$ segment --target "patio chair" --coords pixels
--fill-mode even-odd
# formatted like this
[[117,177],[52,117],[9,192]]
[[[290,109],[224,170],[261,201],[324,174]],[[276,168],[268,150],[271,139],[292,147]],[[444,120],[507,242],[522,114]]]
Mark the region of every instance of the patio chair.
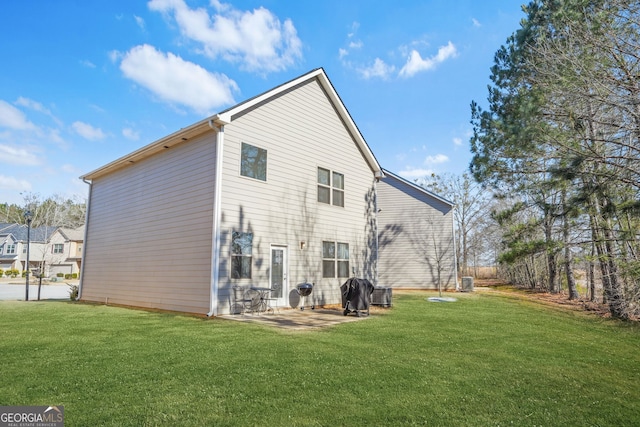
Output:
[[241,314],[243,315],[247,312],[254,312],[258,310],[260,306],[260,294],[257,292],[250,289],[246,289],[240,286],[233,286],[233,305],[231,308],[231,314]]

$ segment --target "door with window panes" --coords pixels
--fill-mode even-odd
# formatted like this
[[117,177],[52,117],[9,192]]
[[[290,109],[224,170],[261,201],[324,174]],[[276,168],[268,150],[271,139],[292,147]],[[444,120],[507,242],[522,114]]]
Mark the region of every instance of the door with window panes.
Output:
[[283,302],[284,295],[288,293],[287,272],[288,268],[287,259],[288,248],[286,246],[272,245],[271,250],[270,277],[270,288],[272,289],[271,296],[273,298],[277,298],[280,304]]

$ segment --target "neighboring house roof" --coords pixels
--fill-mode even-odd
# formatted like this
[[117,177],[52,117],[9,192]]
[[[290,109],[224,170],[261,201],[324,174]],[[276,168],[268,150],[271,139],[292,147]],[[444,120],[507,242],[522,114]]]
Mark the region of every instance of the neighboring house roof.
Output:
[[319,68],[290,81],[221,112],[158,140],[138,150],[97,169],[80,177],[84,180],[92,180],[128,165],[139,161],[171,147],[185,142],[204,133],[212,131],[213,126],[230,124],[237,117],[281,94],[316,78],[336,109],[336,111],[351,134],[373,172],[379,176],[383,176],[382,169],[378,162],[334,88],[323,69]]
[[75,229],[63,228],[59,228],[58,230],[66,240],[80,242],[84,240],[84,232],[85,226],[80,227]]
[[14,225],[16,224],[10,223],[0,223],[0,232],[5,231],[3,230]]
[[397,175],[383,168],[383,172],[385,177],[389,177],[402,182],[425,194],[446,204],[452,207],[456,206],[454,203],[428,190]]
[[48,242],[51,236],[59,227],[53,226],[32,227],[29,233],[27,225],[22,224],[12,224],[1,230],[1,235],[13,235],[17,241],[27,241],[27,236],[31,242]]

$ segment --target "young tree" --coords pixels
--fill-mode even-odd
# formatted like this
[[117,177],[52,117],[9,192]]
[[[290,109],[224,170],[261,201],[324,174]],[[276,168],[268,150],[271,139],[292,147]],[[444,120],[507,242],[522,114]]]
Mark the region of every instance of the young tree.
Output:
[[455,203],[454,221],[457,240],[456,245],[456,253],[459,264],[458,270],[460,275],[468,275],[471,256],[472,252],[479,252],[481,248],[472,245],[482,245],[482,240],[474,237],[479,234],[482,225],[488,211],[488,207],[491,201],[491,192],[482,188],[469,174],[465,173],[461,175],[447,174],[435,175],[417,180],[417,184]]

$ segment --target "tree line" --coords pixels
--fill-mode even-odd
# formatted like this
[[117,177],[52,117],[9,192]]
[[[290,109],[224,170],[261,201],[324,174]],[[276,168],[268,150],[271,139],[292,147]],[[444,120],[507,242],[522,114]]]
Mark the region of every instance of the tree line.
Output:
[[488,107],[484,108],[474,101],[471,105],[471,122],[473,126],[471,172],[477,181],[495,193],[503,207],[494,210],[493,217],[501,230],[499,261],[507,278],[513,282],[556,292],[566,288],[570,298],[577,298],[576,263],[583,265],[592,300],[596,298],[596,283],[601,283],[604,299],[613,317],[627,319],[640,314],[640,103],[640,2],[625,0],[536,0],[523,7],[526,17],[495,55],[488,92]]
[[31,226],[35,228],[43,226],[50,226],[74,229],[84,225],[85,221],[86,207],[86,202],[77,198],[66,198],[60,195],[56,195],[45,198],[37,194],[29,193],[22,194],[24,201],[21,205],[13,203],[0,203],[0,223],[9,223],[26,224],[25,213],[29,210],[32,219]]

